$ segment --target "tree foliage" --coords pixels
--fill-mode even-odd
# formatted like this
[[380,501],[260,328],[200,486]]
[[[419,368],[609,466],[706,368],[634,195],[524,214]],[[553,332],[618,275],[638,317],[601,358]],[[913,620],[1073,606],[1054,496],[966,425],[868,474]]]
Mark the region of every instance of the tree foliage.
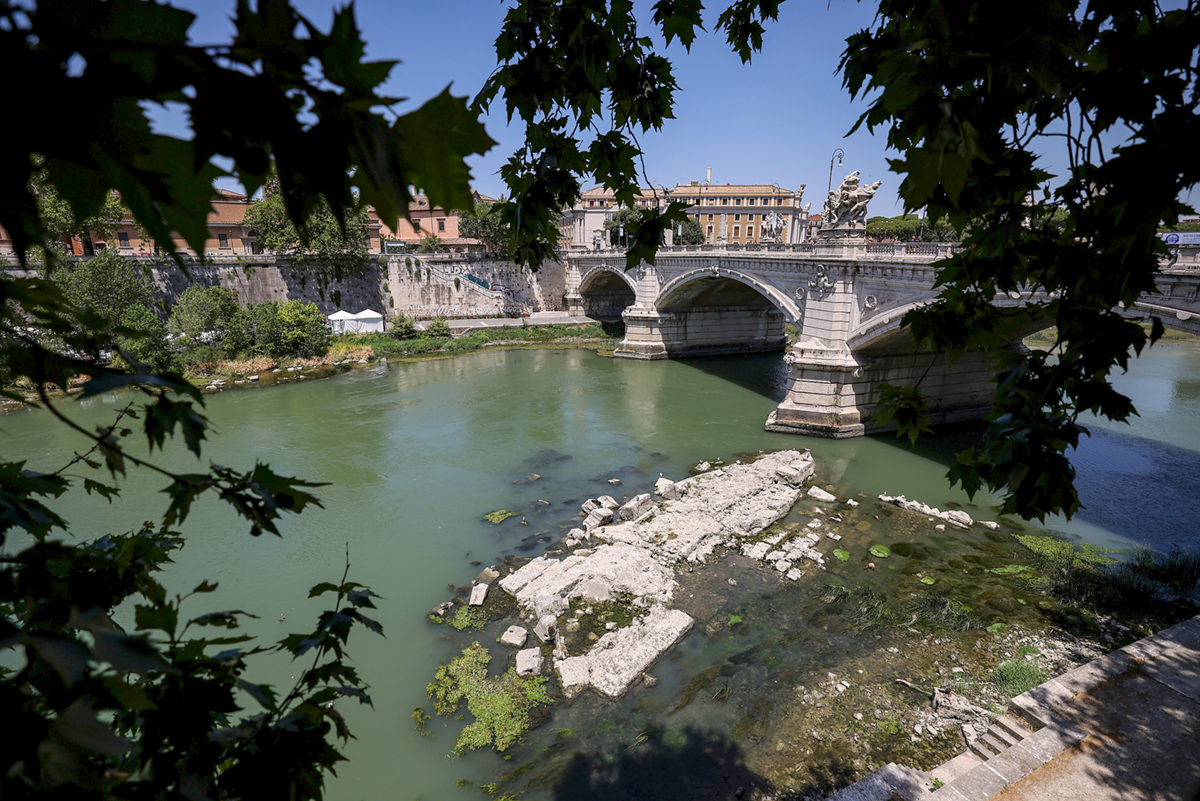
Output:
[[290,357],[309,358],[321,355],[328,346],[329,336],[325,317],[314,303],[298,300],[272,301],[247,305],[235,312],[221,346],[229,356],[267,356],[277,359]]
[[417,253],[436,253],[445,251],[446,247],[441,240],[436,234],[431,232],[425,235],[420,241],[417,248]]
[[[310,631],[286,635],[276,646],[248,647],[240,610],[190,616],[188,598],[218,589],[209,582],[172,594],[158,575],[182,541],[192,504],[209,496],[229,505],[250,535],[279,534],[280,519],[319,504],[313,482],[277,473],[263,463],[244,468],[212,464],[177,473],[154,462],[154,451],[176,436],[199,459],[209,430],[200,391],[153,360],[150,308],[124,267],[92,276],[111,256],[104,254],[64,271],[63,285],[45,277],[0,275],[0,398],[34,402],[90,444],[64,466],[0,459],[0,710],[0,798],[319,798],[350,733],[333,700],[371,701],[345,650],[350,633],[358,625],[380,634],[370,591],[350,581],[317,585],[310,594],[335,596]],[[16,0],[0,4],[0,61],[8,76],[6,103],[22,110],[20,123],[6,126],[5,169],[0,171],[0,220],[22,261],[70,229],[109,215],[114,189],[136,222],[174,256],[173,231],[202,252],[215,178],[233,174],[252,196],[277,164],[284,209],[303,241],[314,210],[324,202],[339,225],[358,200],[372,205],[389,225],[406,211],[415,185],[443,208],[464,207],[471,198],[465,157],[493,144],[463,100],[444,92],[413,111],[385,118],[381,110],[396,101],[377,93],[393,64],[366,61],[351,5],[336,12],[327,31],[300,15],[287,0],[239,1],[232,43],[202,46],[189,40],[192,13],[152,0],[77,0],[69,4]],[[124,503],[116,480],[133,470],[151,471],[164,481],[162,514],[136,532],[106,532],[66,520],[50,507],[64,492],[82,492]],[[129,403],[109,424],[94,430],[79,425],[52,394],[79,383],[84,400],[124,389]],[[293,686],[277,690],[253,680],[254,658],[272,651],[305,661]],[[167,103],[185,106],[191,139],[154,133],[146,109]],[[323,320],[305,307],[279,311],[296,335],[279,339],[299,347]],[[66,98],[85,98],[88,111],[64,126],[57,107]],[[230,114],[229,97],[254,98],[254,113]],[[123,359],[101,359],[115,337]],[[109,294],[94,289],[101,280],[121,283]],[[45,201],[52,191],[69,209]],[[148,447],[126,447],[143,436]]]
[[54,280],[61,287],[64,298],[74,307],[113,322],[121,322],[132,307],[151,309],[157,306],[157,293],[143,266],[120,256],[116,249],[106,248],[99,251],[94,257],[67,262],[53,273]]
[[171,309],[167,327],[174,333],[181,333],[192,339],[198,339],[204,335],[211,335],[212,341],[219,343],[224,339],[240,308],[235,293],[230,289],[218,286],[205,286],[194,284],[187,287]]
[[365,208],[344,207],[336,215],[323,199],[314,204],[303,225],[298,227],[291,222],[278,179],[273,173],[264,184],[262,196],[254,201],[246,211],[244,223],[253,235],[259,247],[274,254],[296,258],[312,258],[319,266],[332,268],[339,273],[345,269],[353,270],[366,264],[369,256],[368,239],[368,214]]
[[496,202],[476,201],[470,210],[460,212],[459,223],[460,236],[477,239],[483,243],[486,249],[505,259],[508,253],[508,244],[511,233],[509,225],[503,220],[501,213],[505,200],[502,198]]
[[681,231],[675,235],[673,242],[677,245],[700,245],[705,243],[705,235],[703,227],[697,218],[690,216],[682,223]]
[[[1194,5],[1166,11],[1151,1],[1122,4],[1063,2],[1012,7],[922,0],[882,0],[874,26],[849,38],[841,67],[849,90],[869,103],[858,124],[886,130],[889,145],[901,154],[891,165],[904,176],[899,191],[909,209],[928,206],[931,219],[948,221],[962,236],[964,250],[939,265],[939,302],[910,312],[905,319],[918,344],[954,357],[976,349],[997,353],[997,400],[987,435],[979,446],[962,454],[949,476],[971,493],[985,486],[1005,494],[1003,511],[1035,516],[1079,509],[1068,453],[1087,432],[1079,418],[1092,412],[1121,422],[1136,413],[1131,400],[1113,389],[1108,376],[1162,333],[1157,319],[1150,333],[1119,312],[1154,290],[1159,255],[1166,251],[1156,235],[1158,225],[1190,210],[1177,199],[1200,179],[1200,162],[1176,157],[1200,134],[1200,73],[1195,68],[1200,16]],[[1038,321],[1054,321],[1063,346],[1057,355],[1003,349]],[[991,302],[1001,293],[1019,293],[1030,300],[1024,308],[1001,308]],[[1058,174],[1052,173],[1047,153],[1062,160]]]
[[[21,125],[7,126],[8,168],[0,173],[0,225],[11,234],[17,254],[50,244],[52,230],[39,211],[33,178],[41,178],[67,202],[76,221],[97,216],[115,189],[137,222],[163,247],[174,254],[172,232],[178,232],[198,253],[203,251],[214,180],[226,173],[239,179],[250,196],[266,181],[272,161],[277,165],[283,206],[303,237],[311,213],[323,201],[340,222],[345,209],[369,203],[390,227],[406,212],[416,186],[442,208],[464,208],[471,203],[466,155],[487,151],[494,143],[463,101],[445,91],[415,110],[388,120],[378,110],[397,101],[378,92],[394,63],[363,61],[365,49],[350,6],[337,10],[327,31],[305,18],[285,0],[238,3],[233,42],[219,46],[195,44],[188,37],[194,14],[153,0],[78,0],[67,15],[57,4],[18,0],[0,6],[0,60],[11,80],[7,103],[23,110]],[[183,104],[194,136],[187,140],[154,132],[146,108],[166,104]],[[88,113],[63,126],[55,105],[70,97],[87,99]],[[229,97],[254,98],[253,114],[229,113]]]
[[[869,105],[858,124],[886,131],[907,209],[928,208],[932,237],[963,238],[964,249],[939,266],[939,302],[912,311],[905,320],[919,345],[953,358],[980,349],[998,354],[997,404],[983,444],[961,455],[949,477],[972,493],[986,485],[1004,495],[1004,510],[1028,517],[1079,509],[1068,453],[1086,432],[1079,418],[1092,412],[1119,421],[1136,413],[1130,400],[1113,389],[1108,375],[1158,336],[1119,313],[1153,290],[1159,256],[1166,252],[1155,231],[1190,210],[1177,199],[1200,180],[1200,161],[1188,157],[1200,132],[1197,56],[1200,12],[1194,3],[1168,10],[1149,0],[1120,4],[1072,0],[1016,6],[931,0],[882,0],[872,27],[849,37],[840,68],[849,91]],[[525,124],[525,144],[501,171],[512,195],[503,212],[514,224],[514,256],[531,267],[552,256],[558,210],[578,194],[577,175],[592,176],[629,206],[637,189],[638,135],[670,120],[676,86],[670,64],[640,31],[632,2],[522,0],[510,10],[496,44],[499,66],[476,100],[484,109],[502,95],[508,114]],[[745,62],[759,49],[766,25],[777,16],[780,0],[734,0],[714,23]],[[693,0],[657,0],[652,21],[669,44],[676,37],[687,48],[704,24],[702,5]],[[1006,349],[1026,329],[1052,320],[1066,345],[1059,357]],[[627,265],[649,260],[675,204],[665,212],[649,211],[632,236]],[[993,298],[1014,292],[1031,301],[1027,308],[996,307]],[[902,415],[918,427],[922,415]]]

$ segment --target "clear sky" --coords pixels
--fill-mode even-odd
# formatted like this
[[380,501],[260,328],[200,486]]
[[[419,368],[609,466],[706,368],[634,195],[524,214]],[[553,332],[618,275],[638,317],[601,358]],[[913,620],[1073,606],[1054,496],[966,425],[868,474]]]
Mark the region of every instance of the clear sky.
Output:
[[[737,183],[776,184],[793,190],[807,183],[805,198],[819,211],[829,181],[831,154],[838,148],[845,149],[844,167],[832,169],[834,184],[853,170],[860,170],[863,182],[884,181],[871,207],[871,214],[897,214],[903,211],[896,195],[900,177],[890,171],[883,130],[872,135],[864,128],[845,138],[865,105],[851,101],[836,70],[846,37],[870,24],[875,4],[836,0],[824,3],[793,0],[782,5],[778,22],[768,25],[762,52],[745,66],[720,36],[701,33],[688,54],[677,41],[664,52],[674,63],[680,90],[676,96],[676,119],[640,138],[649,180],[658,186],[703,179],[711,166],[713,184]],[[393,0],[358,0],[355,11],[371,59],[400,60],[384,89],[394,96],[411,98],[396,109],[403,114],[452,84],[453,94],[473,97],[497,64],[493,46],[507,7],[501,0],[435,0],[431,2],[397,2]],[[494,197],[505,192],[497,170],[520,143],[521,125],[507,126],[502,103],[498,103],[484,123],[498,146],[472,162],[475,189]],[[226,44],[232,37],[233,0],[173,0],[199,15],[191,34],[197,43]],[[319,28],[328,29],[336,4],[326,0],[296,0],[297,7]],[[652,33],[650,0],[637,0],[646,36]],[[231,100],[231,113],[253,113],[253,98]],[[166,131],[183,135],[181,120],[162,120]],[[725,3],[709,2],[709,29]]]

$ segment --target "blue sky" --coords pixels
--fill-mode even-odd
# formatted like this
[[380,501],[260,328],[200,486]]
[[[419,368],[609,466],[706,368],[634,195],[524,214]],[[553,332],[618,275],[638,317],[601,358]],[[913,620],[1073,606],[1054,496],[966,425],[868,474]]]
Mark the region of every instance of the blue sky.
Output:
[[[681,91],[676,94],[676,119],[640,138],[649,179],[657,186],[704,179],[711,166],[713,183],[776,183],[791,190],[807,183],[805,198],[819,210],[829,180],[831,153],[839,147],[846,152],[843,168],[834,167],[833,183],[853,170],[860,170],[864,182],[884,181],[871,207],[872,214],[899,214],[903,209],[895,194],[900,178],[889,169],[883,131],[873,135],[862,129],[846,138],[865,104],[851,101],[836,70],[846,37],[870,24],[875,4],[832,0],[827,3],[793,1],[782,5],[778,22],[768,25],[762,52],[745,66],[719,35],[701,33],[688,54],[677,41],[663,52],[673,61]],[[410,98],[396,110],[410,110],[451,84],[453,94],[473,97],[496,65],[493,45],[506,9],[501,0],[438,0],[418,3],[381,0],[358,0],[355,11],[371,59],[400,60],[385,88],[390,95]],[[505,190],[496,171],[520,144],[520,125],[507,126],[501,102],[483,122],[498,146],[472,162],[475,189],[495,197]],[[193,42],[219,44],[231,40],[234,0],[174,0],[199,15],[192,31]],[[296,0],[297,7],[317,26],[327,30],[336,4],[325,0]],[[184,136],[182,119],[162,119],[165,131]],[[710,1],[707,13],[713,22],[724,4]],[[651,2],[638,0],[639,10],[648,24]],[[231,108],[237,113],[252,113],[252,102]]]

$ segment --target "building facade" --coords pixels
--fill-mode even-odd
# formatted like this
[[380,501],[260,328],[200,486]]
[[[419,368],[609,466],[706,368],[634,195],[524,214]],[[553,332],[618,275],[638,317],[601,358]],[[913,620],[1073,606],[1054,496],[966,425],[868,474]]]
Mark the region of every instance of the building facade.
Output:
[[804,185],[794,192],[772,184],[742,185],[713,185],[709,182],[692,181],[688,184],[679,184],[671,192],[671,199],[689,203],[687,214],[699,222],[707,244],[781,244],[808,241],[807,207],[802,208]]

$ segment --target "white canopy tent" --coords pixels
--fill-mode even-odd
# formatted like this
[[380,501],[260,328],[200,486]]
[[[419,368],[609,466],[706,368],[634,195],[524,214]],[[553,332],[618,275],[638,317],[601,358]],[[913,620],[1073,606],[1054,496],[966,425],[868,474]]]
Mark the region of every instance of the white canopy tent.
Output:
[[384,319],[381,313],[368,309],[366,309],[354,315],[354,323],[346,322],[347,330],[352,330],[359,333],[374,332],[384,332]]
[[326,318],[330,325],[331,332],[336,335],[358,330],[352,327],[357,320],[356,316],[343,310],[339,310]]

